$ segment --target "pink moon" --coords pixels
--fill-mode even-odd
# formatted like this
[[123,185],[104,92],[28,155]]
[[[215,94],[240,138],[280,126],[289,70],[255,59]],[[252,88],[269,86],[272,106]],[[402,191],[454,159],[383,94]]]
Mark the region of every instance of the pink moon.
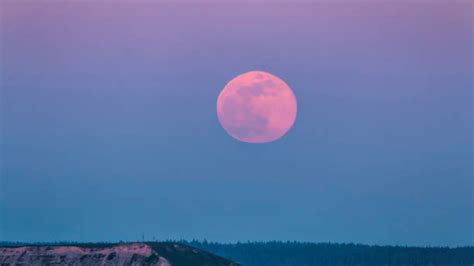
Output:
[[285,135],[293,125],[295,121],[297,113],[297,103],[295,95],[289,86],[281,79],[269,73],[261,71],[250,71],[237,76],[230,81],[223,89],[220,93],[217,100],[217,113],[220,124],[228,134],[239,141],[251,143],[265,143],[274,141]]

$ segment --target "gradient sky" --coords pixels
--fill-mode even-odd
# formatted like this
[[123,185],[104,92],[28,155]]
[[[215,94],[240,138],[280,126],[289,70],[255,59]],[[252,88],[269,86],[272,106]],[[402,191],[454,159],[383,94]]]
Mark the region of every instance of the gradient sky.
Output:
[[[473,245],[473,108],[472,1],[358,1],[279,3],[185,3],[81,1],[70,3],[56,1],[37,3],[21,1],[1,1],[1,122],[0,240],[36,241],[61,240],[91,241],[138,240],[143,233],[147,239],[192,238],[221,241],[278,240],[322,241],[414,245]],[[237,142],[222,129],[216,116],[216,100],[220,91],[234,76],[251,70],[263,70],[279,76],[291,86],[298,100],[298,116],[294,127],[281,139],[273,143],[257,145]]]

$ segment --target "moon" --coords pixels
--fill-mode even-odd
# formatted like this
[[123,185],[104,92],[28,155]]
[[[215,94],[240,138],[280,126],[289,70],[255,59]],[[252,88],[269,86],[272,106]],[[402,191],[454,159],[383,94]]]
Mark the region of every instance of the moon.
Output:
[[217,113],[220,124],[229,135],[240,141],[250,143],[265,143],[277,140],[286,134],[291,128],[295,121],[297,113],[297,103],[296,98],[291,88],[283,80],[272,74],[262,71],[250,71],[237,76],[227,83],[220,93],[217,100]]

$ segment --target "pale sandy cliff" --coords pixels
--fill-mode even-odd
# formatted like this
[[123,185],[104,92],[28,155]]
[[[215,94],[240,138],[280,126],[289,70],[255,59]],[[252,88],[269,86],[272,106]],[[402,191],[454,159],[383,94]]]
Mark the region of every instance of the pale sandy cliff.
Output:
[[237,264],[203,251],[193,248],[176,244],[169,243],[148,245],[144,243],[131,243],[127,244],[89,246],[85,245],[74,246],[70,245],[60,246],[53,245],[39,246],[0,247],[0,265],[75,265],[143,265],[166,266],[236,266]]

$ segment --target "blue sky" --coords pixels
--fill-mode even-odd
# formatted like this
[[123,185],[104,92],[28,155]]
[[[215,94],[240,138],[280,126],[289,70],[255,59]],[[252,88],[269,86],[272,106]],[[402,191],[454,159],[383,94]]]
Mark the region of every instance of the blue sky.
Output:
[[[271,3],[202,3],[198,4],[77,2],[73,3],[17,3],[3,1],[1,15],[1,114],[0,239],[24,241],[70,240],[83,241],[137,240],[144,233],[147,239],[192,238],[220,241],[279,240],[321,241],[413,245],[472,245],[473,241],[472,48],[472,7],[469,1],[390,3],[357,2]],[[216,113],[216,100],[220,91],[234,76],[251,70],[263,70],[279,76],[291,86],[298,100],[298,116],[294,126],[280,141],[259,145],[241,143],[228,136],[219,124]]]

